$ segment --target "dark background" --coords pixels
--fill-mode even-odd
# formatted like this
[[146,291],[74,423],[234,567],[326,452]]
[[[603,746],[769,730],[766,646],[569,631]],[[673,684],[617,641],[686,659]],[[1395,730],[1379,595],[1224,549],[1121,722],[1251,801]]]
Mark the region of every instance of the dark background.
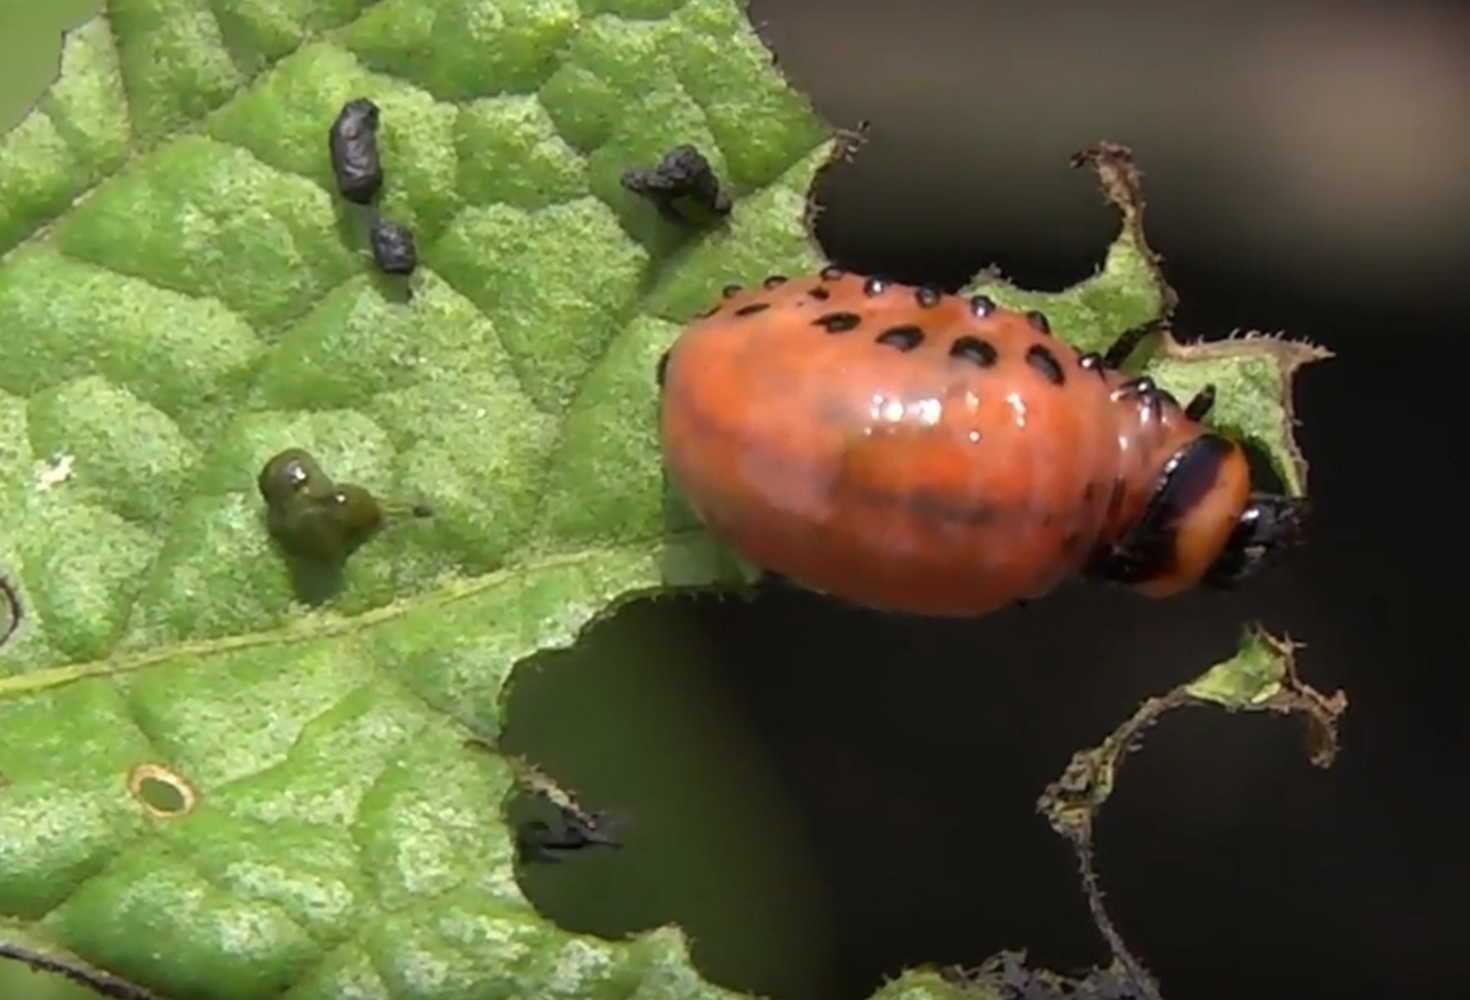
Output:
[[[1250,620],[1308,643],[1298,660],[1309,683],[1350,694],[1342,758],[1326,773],[1308,765],[1296,721],[1195,710],[1167,717],[1128,764],[1099,824],[1100,868],[1114,919],[1173,999],[1463,995],[1470,972],[1466,935],[1467,702],[1459,437],[1470,234],[1470,16],[1458,6],[1405,3],[986,3],[975,0],[753,0],[752,14],[788,74],[835,126],[872,122],[862,154],[824,177],[819,238],[840,264],[953,286],[991,262],[1028,287],[1059,287],[1090,274],[1116,227],[1090,176],[1066,168],[1069,154],[1100,138],[1131,144],[1145,173],[1149,235],[1179,296],[1178,331],[1211,339],[1241,328],[1280,331],[1329,346],[1338,358],[1303,371],[1296,392],[1317,515],[1309,548],[1242,591],[1153,602],[1103,587],[1073,586],[1042,602],[968,623],[873,614],[791,590],[769,589],[754,601],[681,598],[639,603],[593,629],[576,650],[540,657],[519,672],[506,745],[529,753],[594,805],[618,808],[630,821],[625,849],[525,868],[522,880],[541,908],[569,927],[617,934],[676,919],[692,933],[698,963],[716,981],[790,1000],[858,1000],[907,965],[979,962],[1001,948],[1028,948],[1035,963],[1073,972],[1107,959],[1085,911],[1069,850],[1034,812],[1035,798],[1077,749],[1097,743],[1140,702],[1228,655]],[[9,69],[55,66],[54,54],[19,42],[20,13],[41,7],[0,0]],[[46,11],[95,6],[95,0],[59,0]]]
[[[1181,300],[1176,322],[1182,336],[1216,338],[1237,330],[1281,331],[1328,346],[1338,357],[1303,371],[1295,394],[1317,515],[1309,548],[1242,591],[1157,602],[1082,584],[1025,608],[966,623],[877,615],[785,589],[753,601],[661,601],[594,630],[577,653],[546,657],[516,692],[510,735],[594,799],[624,803],[663,853],[628,851],[526,873],[540,904],[572,927],[630,928],[678,918],[696,935],[696,958],[721,982],[812,1000],[863,997],[904,966],[927,962],[976,964],[1000,948],[1027,947],[1035,963],[1072,971],[1107,958],[1086,914],[1069,852],[1032,807],[1075,749],[1096,744],[1139,703],[1230,653],[1245,622],[1260,621],[1307,644],[1298,661],[1309,683],[1350,694],[1342,758],[1325,773],[1307,763],[1298,721],[1197,710],[1169,716],[1127,766],[1099,825],[1100,867],[1113,917],[1172,998],[1453,996],[1467,988],[1467,686],[1463,644],[1462,491],[1457,487],[1470,235],[1470,18],[1460,7],[1342,3],[1102,4],[755,0],[751,13],[790,78],[834,125],[872,124],[859,158],[825,175],[818,233],[829,256],[847,266],[956,286],[990,262],[1027,287],[1061,287],[1091,273],[1117,225],[1088,174],[1067,169],[1069,154],[1100,138],[1131,144],[1145,173],[1148,233]],[[728,853],[729,815],[670,813],[634,750],[663,724],[653,704],[746,731],[745,759],[767,760],[781,819],[768,846],[817,882],[781,882],[783,868]],[[678,846],[693,887],[650,900],[649,879]],[[697,703],[649,690],[685,671],[710,671]],[[686,766],[714,786],[743,788],[716,752]],[[824,928],[783,926],[795,895],[822,909]]]

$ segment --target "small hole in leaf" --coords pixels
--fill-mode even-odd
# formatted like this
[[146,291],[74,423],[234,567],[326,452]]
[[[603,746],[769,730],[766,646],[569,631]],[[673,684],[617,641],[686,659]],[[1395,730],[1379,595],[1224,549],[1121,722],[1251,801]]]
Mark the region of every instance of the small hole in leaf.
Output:
[[198,798],[191,785],[182,777],[165,767],[154,764],[142,764],[134,768],[129,776],[129,788],[132,793],[149,813],[160,818],[173,818],[187,814],[192,811]]

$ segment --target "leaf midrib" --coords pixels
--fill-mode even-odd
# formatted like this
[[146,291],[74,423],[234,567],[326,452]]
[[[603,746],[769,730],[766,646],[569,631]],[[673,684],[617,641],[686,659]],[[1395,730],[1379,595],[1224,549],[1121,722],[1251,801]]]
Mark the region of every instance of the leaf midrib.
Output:
[[314,641],[359,633],[426,607],[446,607],[540,573],[581,565],[623,553],[632,554],[702,536],[702,529],[692,528],[664,532],[623,541],[551,553],[537,558],[512,561],[498,569],[472,578],[459,578],[408,599],[400,600],[347,617],[329,612],[310,612],[278,628],[207,639],[162,644],[136,653],[123,653],[85,662],[48,667],[0,679],[0,700],[51,689],[89,678],[134,673],[179,657],[201,660],[249,649]]

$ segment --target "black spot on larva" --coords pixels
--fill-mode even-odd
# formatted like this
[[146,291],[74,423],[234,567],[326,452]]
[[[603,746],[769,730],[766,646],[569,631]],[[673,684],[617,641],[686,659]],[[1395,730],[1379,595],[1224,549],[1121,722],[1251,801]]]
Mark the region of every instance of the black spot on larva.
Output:
[[809,290],[808,294],[813,298],[822,301],[830,300],[830,292],[825,287],[817,286]]
[[1025,315],[1028,321],[1034,328],[1043,333],[1050,333],[1051,329],[1049,321],[1046,315],[1042,312],[1038,310],[1030,310]]
[[1187,405],[1185,409],[1185,416],[1194,421],[1199,421],[1208,413],[1214,404],[1216,391],[1214,384],[1207,384],[1201,390]]
[[885,292],[888,287],[888,283],[881,278],[871,277],[865,282],[863,290],[866,296],[876,296]]
[[1083,492],[1082,497],[1084,503],[1089,503],[1094,500],[1101,486],[1094,482],[1090,482],[1085,485]]
[[1132,353],[1143,339],[1163,326],[1163,320],[1152,320],[1123,332],[1106,351],[1103,356],[1105,368],[1118,369]]
[[721,307],[718,304],[693,315],[693,319],[702,319],[710,317],[719,312]]
[[941,298],[941,294],[935,289],[928,287],[920,287],[915,292],[915,298],[918,305],[922,308],[931,308],[937,305]]
[[1103,356],[1095,352],[1088,352],[1080,356],[1078,362],[1079,366],[1085,370],[1093,371],[1101,378],[1105,378],[1104,373],[1105,366]]
[[1075,531],[1067,534],[1063,539],[1062,544],[1062,552],[1067,556],[1073,555],[1080,549],[1083,539],[1081,533]]
[[1112,394],[1113,401],[1128,400],[1137,400],[1155,420],[1160,419],[1163,404],[1162,392],[1149,376],[1142,376],[1122,383]]
[[821,270],[820,275],[821,279],[825,281],[833,281],[841,278],[847,273],[839,267],[829,265]]
[[971,362],[981,367],[988,367],[994,365],[998,356],[996,349],[987,341],[971,336],[962,336],[955,341],[950,350],[950,356]]
[[1056,386],[1064,385],[1065,378],[1060,364],[1054,355],[1045,347],[1038,344],[1029,348],[1026,354],[1026,362]]
[[1142,376],[1123,382],[1112,394],[1114,399],[1121,399],[1131,397],[1144,397],[1153,395],[1156,390],[1156,385],[1150,376]]
[[762,284],[765,289],[770,290],[780,286],[788,280],[786,276],[777,274],[773,274],[765,278]]
[[763,311],[769,308],[769,303],[762,303],[758,302],[745,305],[734,311],[734,315],[738,317],[746,317]]
[[742,286],[735,284],[725,285],[722,291],[722,296],[725,298],[730,298],[737,294],[742,290]]
[[922,329],[914,325],[902,325],[889,328],[875,338],[875,343],[891,346],[903,351],[912,350],[920,345],[925,337]]
[[837,312],[823,315],[814,320],[812,325],[820,326],[830,333],[838,333],[850,331],[859,326],[861,322],[861,318],[858,314],[850,312]]
[[666,351],[659,356],[656,368],[656,379],[657,385],[661,388],[665,385],[666,374],[670,356],[670,352]]
[[345,198],[359,204],[369,204],[383,183],[383,172],[377,144],[379,108],[367,98],[358,98],[345,103],[329,131],[329,149],[332,168],[339,192]]
[[978,318],[984,318],[989,316],[996,310],[996,304],[990,297],[983,295],[974,295],[969,301],[970,307],[972,314]]

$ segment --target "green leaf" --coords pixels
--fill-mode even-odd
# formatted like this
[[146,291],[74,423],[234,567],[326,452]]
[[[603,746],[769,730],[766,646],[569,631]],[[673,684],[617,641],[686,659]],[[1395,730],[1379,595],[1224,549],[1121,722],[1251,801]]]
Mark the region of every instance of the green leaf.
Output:
[[[670,531],[653,427],[655,357],[676,336],[679,302],[709,298],[722,283],[818,265],[800,214],[813,177],[835,148],[805,102],[780,80],[735,3],[383,2],[122,0],[67,38],[61,79],[0,145],[0,286],[0,565],[24,616],[0,656],[0,937],[31,956],[110,972],[171,997],[487,995],[682,997],[727,995],[694,974],[682,935],[672,927],[618,943],[564,932],[534,912],[515,881],[513,837],[502,814],[517,770],[493,751],[509,670],[532,652],[570,644],[588,621],[667,577],[705,584],[739,574],[687,521]],[[336,597],[305,610],[287,562],[269,537],[254,477],[268,458],[290,446],[309,449],[334,479],[362,483],[380,497],[430,498],[435,517],[393,525],[349,559]],[[424,264],[405,289],[373,273],[359,215],[334,195],[325,138],[338,107],[359,95],[382,107],[383,213],[414,228]],[[706,233],[677,228],[618,186],[618,175],[691,136],[713,156],[738,203],[727,225]],[[595,138],[553,77],[603,92]]]
[[[0,637],[0,954],[176,998],[730,997],[694,972],[682,932],[672,926],[616,942],[564,931],[536,912],[519,888],[507,808],[524,772],[495,749],[511,670],[534,652],[571,645],[585,626],[633,597],[667,588],[743,584],[749,569],[706,537],[663,480],[656,428],[655,362],[686,320],[729,283],[816,269],[822,261],[806,227],[814,176],[847,150],[775,72],[736,0],[112,0],[102,16],[67,36],[60,79],[0,145]],[[333,482],[360,484],[385,503],[429,501],[432,518],[397,518],[308,594],[288,546],[271,536],[255,476],[287,448],[306,448]],[[1093,347],[1169,304],[1131,201],[1115,194],[1126,223],[1101,275],[1064,294],[1037,295],[984,281],[1009,300],[1045,303],[1063,335]],[[382,108],[383,214],[415,230],[422,266],[405,282],[374,272],[363,213],[334,195],[325,132],[344,101],[363,95]],[[1228,358],[1183,352],[1153,363],[1170,386],[1240,374],[1241,410],[1221,413],[1275,456],[1293,490],[1285,349],[1240,347]],[[735,201],[729,219],[706,229],[677,226],[619,185],[620,174],[685,141],[707,154]],[[917,970],[884,988],[881,997],[992,996],[990,988]],[[1265,423],[1253,404],[1274,394]]]
[[1188,400],[1208,384],[1217,389],[1217,403],[1204,422],[1260,450],[1290,496],[1306,496],[1307,462],[1295,443],[1291,393],[1291,378],[1302,365],[1332,357],[1327,350],[1305,343],[1253,334],[1243,338],[1199,344],[1180,344],[1166,322],[1178,299],[1162,275],[1157,255],[1149,248],[1143,229],[1144,205],[1138,173],[1126,149],[1106,142],[1074,156],[1073,167],[1089,165],[1098,170],[1105,195],[1122,213],[1122,229],[1095,275],[1062,292],[1050,293],[1019,289],[991,270],[972,282],[969,292],[984,292],[1010,307],[1045,310],[1055,332],[1081,350],[1104,352],[1121,331],[1164,320],[1163,333],[1147,348],[1131,356],[1127,368],[1147,374],[1181,400]]

